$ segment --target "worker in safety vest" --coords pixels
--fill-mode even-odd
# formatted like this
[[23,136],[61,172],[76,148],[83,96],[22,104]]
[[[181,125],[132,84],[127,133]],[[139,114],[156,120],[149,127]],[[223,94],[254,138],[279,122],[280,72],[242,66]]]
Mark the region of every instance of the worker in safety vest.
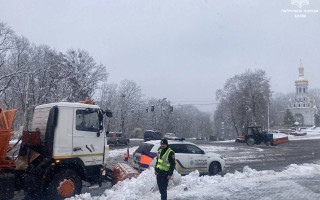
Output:
[[128,162],[129,156],[129,148],[127,148],[127,152],[126,152],[124,161]]
[[161,200],[166,200],[167,198],[167,190],[168,182],[172,175],[175,168],[175,158],[174,151],[169,148],[168,146],[168,142],[166,139],[162,139],[161,142],[161,147],[159,151],[158,152],[156,166],[155,170],[155,174],[157,177],[157,182],[160,194],[161,194]]

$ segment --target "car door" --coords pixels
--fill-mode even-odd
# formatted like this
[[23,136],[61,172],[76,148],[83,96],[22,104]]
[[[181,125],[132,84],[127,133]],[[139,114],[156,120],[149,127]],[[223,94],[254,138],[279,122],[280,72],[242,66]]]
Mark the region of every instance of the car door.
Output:
[[124,134],[122,132],[121,137],[121,143],[124,144],[126,143],[126,138]]
[[189,156],[187,152],[187,148],[186,148],[185,144],[170,144],[169,147],[175,152],[176,168],[177,171],[182,174],[186,174],[190,172],[191,170],[188,168]]
[[74,108],[74,116],[75,116],[73,124],[74,124],[73,129],[73,152],[72,157],[77,157],[81,158],[85,165],[95,165],[103,163],[104,147],[104,136],[100,127],[99,126],[101,119],[99,119],[98,109],[80,108]]
[[206,172],[208,171],[207,168],[208,165],[207,156],[206,157],[203,150],[202,150],[198,147],[192,144],[186,144],[186,147],[189,155],[189,159],[188,166],[189,168],[194,170],[196,169],[201,172]]
[[120,133],[116,133],[116,142],[117,140],[120,145],[122,142],[122,134]]

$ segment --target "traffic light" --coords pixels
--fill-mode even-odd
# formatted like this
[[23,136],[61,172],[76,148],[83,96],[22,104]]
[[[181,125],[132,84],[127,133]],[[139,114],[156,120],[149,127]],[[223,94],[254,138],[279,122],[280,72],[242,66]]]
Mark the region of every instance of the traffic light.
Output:
[[152,105],[151,108],[151,112],[154,112],[154,105]]

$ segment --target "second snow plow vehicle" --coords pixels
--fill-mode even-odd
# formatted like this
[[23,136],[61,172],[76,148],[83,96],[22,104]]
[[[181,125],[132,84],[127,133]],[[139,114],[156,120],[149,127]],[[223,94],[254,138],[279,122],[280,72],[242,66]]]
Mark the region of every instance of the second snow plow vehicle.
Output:
[[[6,111],[0,107],[0,137],[1,143],[0,150],[0,200],[13,198],[15,190],[23,189],[27,195],[40,195],[47,199],[63,199],[81,193],[82,185],[82,181],[101,186],[103,181],[108,181],[115,183],[114,171],[106,167],[109,149],[103,124],[103,116],[111,117],[112,113],[108,111],[104,111],[90,102],[80,103],[71,103],[61,102],[42,105],[36,107],[34,113],[32,123],[32,131],[23,131],[22,142],[20,147],[18,159],[15,161],[6,157],[7,152],[9,148],[9,141],[12,134],[12,126],[14,118],[14,111]],[[125,173],[129,172],[135,175],[134,169],[130,170],[125,166],[126,170],[122,170],[122,175],[115,181],[121,180],[127,177]]]
[[262,143],[266,143],[264,144],[268,146],[271,145],[276,145],[281,143],[288,142],[288,137],[278,138],[273,138],[273,134],[262,131],[262,127],[260,126],[248,126],[246,130],[246,132],[244,136],[237,136],[235,141],[238,142],[244,142],[248,144],[249,146],[254,145],[258,145]]

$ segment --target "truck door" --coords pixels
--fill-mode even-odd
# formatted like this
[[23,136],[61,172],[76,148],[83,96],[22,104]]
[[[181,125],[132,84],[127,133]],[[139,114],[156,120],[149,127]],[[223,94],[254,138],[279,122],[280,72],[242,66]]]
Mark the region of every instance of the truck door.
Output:
[[73,135],[73,152],[72,157],[77,157],[81,158],[86,166],[91,165],[103,164],[104,146],[104,136],[99,126],[100,122],[99,120],[98,109],[86,108],[75,108],[74,110]]

